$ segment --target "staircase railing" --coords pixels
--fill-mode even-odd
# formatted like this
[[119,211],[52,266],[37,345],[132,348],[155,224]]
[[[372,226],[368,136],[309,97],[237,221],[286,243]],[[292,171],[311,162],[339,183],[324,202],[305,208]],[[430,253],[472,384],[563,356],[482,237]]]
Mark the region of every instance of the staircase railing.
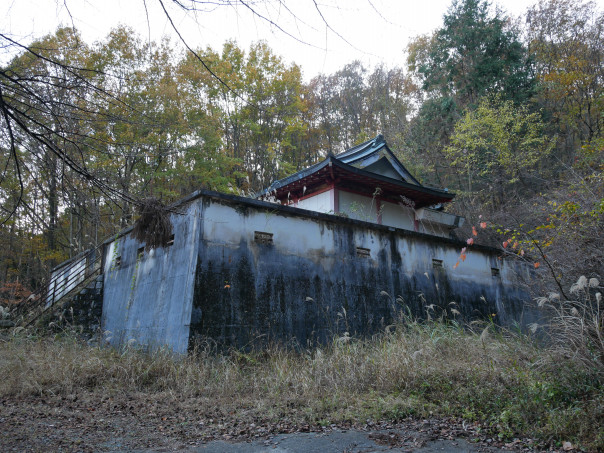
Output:
[[30,325],[59,302],[68,298],[80,291],[101,273],[102,246],[84,251],[75,257],[54,268],[51,272],[50,278],[35,292],[15,306],[10,316],[16,326],[26,327]]

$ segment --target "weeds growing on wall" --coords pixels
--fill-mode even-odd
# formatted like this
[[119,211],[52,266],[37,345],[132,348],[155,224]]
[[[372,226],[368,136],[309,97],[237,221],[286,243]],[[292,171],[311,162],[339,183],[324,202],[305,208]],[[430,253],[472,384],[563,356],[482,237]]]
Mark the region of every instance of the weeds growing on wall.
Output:
[[164,246],[168,241],[172,234],[173,228],[170,217],[171,213],[159,199],[153,197],[142,200],[138,207],[139,213],[139,217],[135,223],[132,232],[133,237],[140,242],[145,244],[145,249],[148,250],[155,248]]
[[[235,417],[247,417],[251,412],[276,420],[286,417],[292,422],[320,424],[349,420],[398,419],[406,417],[452,416],[483,424],[484,428],[505,440],[524,435],[539,439],[547,445],[568,441],[590,450],[604,449],[604,437],[599,420],[604,420],[604,398],[601,345],[602,325],[600,314],[575,304],[567,309],[559,305],[552,320],[551,338],[543,344],[524,334],[505,331],[491,324],[467,326],[443,319],[421,322],[406,318],[370,339],[337,337],[328,345],[300,352],[276,346],[257,352],[232,351],[227,354],[219,354],[207,344],[201,344],[191,355],[176,358],[165,351],[145,353],[129,345],[123,350],[88,346],[71,335],[40,337],[24,332],[0,342],[0,397],[9,398],[75,394],[85,392],[103,397],[126,392],[143,398],[177,394],[181,398],[202,398]],[[576,288],[586,295],[591,283],[590,300],[599,311],[600,296],[591,299],[595,281]],[[550,297],[541,305],[554,304]]]

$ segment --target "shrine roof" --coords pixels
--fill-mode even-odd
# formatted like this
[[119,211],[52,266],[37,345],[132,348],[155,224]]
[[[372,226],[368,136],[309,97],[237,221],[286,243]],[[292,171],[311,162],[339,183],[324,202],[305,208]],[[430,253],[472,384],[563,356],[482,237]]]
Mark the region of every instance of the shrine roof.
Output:
[[456,196],[446,190],[431,188],[421,185],[405,168],[388,148],[382,136],[378,136],[374,139],[350,149],[336,156],[331,154],[322,161],[290,176],[274,182],[271,186],[258,195],[262,197],[271,195],[282,201],[307,195],[331,183],[337,184],[338,188],[372,196],[378,187],[381,192],[380,197],[395,202],[401,202],[401,198],[407,203],[411,203],[417,208],[449,202]]

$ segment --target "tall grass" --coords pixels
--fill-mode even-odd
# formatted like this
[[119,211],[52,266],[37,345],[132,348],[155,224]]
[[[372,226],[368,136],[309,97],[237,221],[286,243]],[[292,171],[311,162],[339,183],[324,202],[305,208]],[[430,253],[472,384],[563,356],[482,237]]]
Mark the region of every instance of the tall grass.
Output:
[[[475,330],[445,321],[419,322],[407,319],[371,339],[336,337],[331,344],[302,352],[275,346],[259,352],[218,354],[202,346],[186,357],[175,357],[165,351],[145,353],[132,349],[117,350],[103,347],[91,347],[69,335],[37,338],[22,333],[2,342],[0,349],[0,398],[54,394],[65,395],[81,392],[116,395],[120,393],[177,394],[181,397],[209,399],[237,414],[238,410],[253,411],[276,420],[284,416],[299,423],[330,423],[342,420],[358,420],[437,415],[454,416],[484,423],[504,439],[524,434],[550,441],[578,442],[590,449],[604,449],[604,438],[601,425],[593,420],[604,420],[604,399],[600,369],[586,367],[584,359],[576,360],[557,343],[547,348],[540,347],[529,337],[500,330],[489,324]],[[565,362],[560,362],[560,353],[566,354]]]
[[598,373],[600,378],[604,378],[604,306],[600,289],[599,279],[582,276],[571,287],[569,292],[574,298],[570,300],[563,300],[558,293],[552,292],[546,297],[537,298],[539,306],[550,311],[550,321],[546,330],[553,349],[559,357],[574,364],[580,364],[586,371]]

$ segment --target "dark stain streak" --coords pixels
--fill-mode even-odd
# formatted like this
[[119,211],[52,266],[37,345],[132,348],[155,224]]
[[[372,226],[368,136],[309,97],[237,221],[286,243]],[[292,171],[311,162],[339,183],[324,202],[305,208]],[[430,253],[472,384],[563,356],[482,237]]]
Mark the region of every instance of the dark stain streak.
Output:
[[[432,259],[442,257],[447,250],[457,249],[455,244],[419,235],[403,234],[380,227],[373,229],[361,222],[332,222],[329,216],[314,216],[311,222],[298,222],[302,227],[312,228],[324,238],[333,237],[333,243],[321,249],[321,240],[305,251],[287,249],[287,242],[280,239],[290,232],[271,230],[262,233],[274,233],[274,245],[264,241],[254,241],[253,231],[243,231],[238,243],[222,244],[219,237],[205,238],[203,224],[198,231],[198,255],[196,260],[189,333],[189,347],[201,339],[209,339],[221,348],[231,347],[248,348],[275,342],[304,347],[329,341],[335,335],[372,335],[398,319],[402,310],[409,315],[420,318],[426,317],[427,305],[434,304],[433,318],[445,313],[452,317],[451,307],[460,312],[456,319],[488,318],[495,314],[494,321],[507,325],[515,321],[533,322],[535,315],[527,308],[528,292],[516,281],[510,281],[505,266],[520,266],[515,263],[503,263],[489,250],[472,250],[485,256],[485,265],[501,268],[501,278],[491,279],[488,266],[488,280],[468,280],[453,272],[445,260],[441,268],[433,268]],[[231,207],[241,218],[259,215],[264,216],[266,208],[221,200],[220,204]],[[214,201],[201,196],[203,210],[210,209]],[[357,247],[370,249],[371,253],[358,256]],[[133,242],[128,244],[135,252],[140,245]],[[278,215],[287,215],[291,211],[278,209]],[[131,256],[123,250],[124,262]],[[186,232],[194,229],[182,227],[179,231]]]

